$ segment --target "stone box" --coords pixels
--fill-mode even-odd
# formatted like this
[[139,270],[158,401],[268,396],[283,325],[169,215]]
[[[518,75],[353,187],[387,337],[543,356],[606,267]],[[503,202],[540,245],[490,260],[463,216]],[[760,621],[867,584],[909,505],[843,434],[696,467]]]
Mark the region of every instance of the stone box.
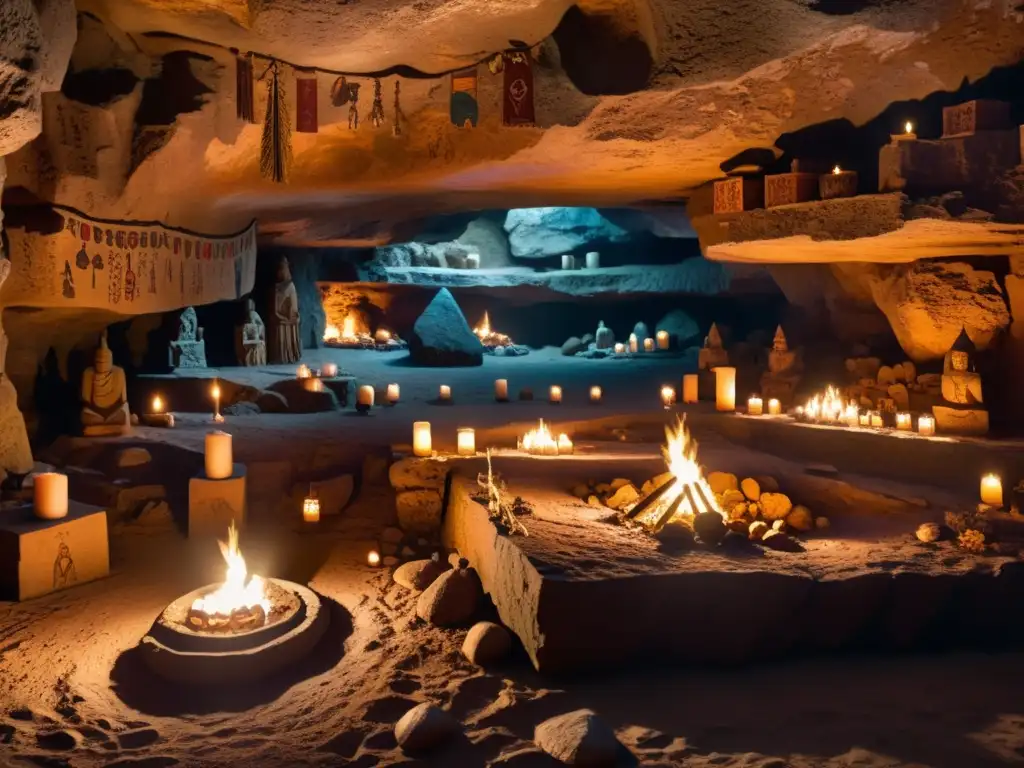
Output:
[[244,525],[246,512],[246,469],[244,465],[235,463],[231,477],[217,480],[206,477],[204,472],[189,480],[188,537],[209,536],[223,538],[232,521],[238,529]]
[[107,512],[100,508],[70,501],[68,516],[57,520],[41,520],[34,515],[32,503],[22,503],[0,511],[0,596],[4,599],[24,600],[44,595],[107,576],[109,572],[109,556]]
[[741,212],[764,207],[764,186],[760,179],[741,177],[733,177],[727,179],[714,182],[713,212],[716,214]]
[[769,176],[765,176],[764,187],[765,207],[769,208],[814,200],[818,193],[818,174],[812,173],[794,172]]
[[841,171],[837,174],[832,172],[819,176],[819,193],[822,200],[856,196],[858,191],[858,174],[854,171]]
[[943,138],[967,135],[986,130],[1004,130],[1011,127],[1009,102],[981,99],[970,101],[943,109]]

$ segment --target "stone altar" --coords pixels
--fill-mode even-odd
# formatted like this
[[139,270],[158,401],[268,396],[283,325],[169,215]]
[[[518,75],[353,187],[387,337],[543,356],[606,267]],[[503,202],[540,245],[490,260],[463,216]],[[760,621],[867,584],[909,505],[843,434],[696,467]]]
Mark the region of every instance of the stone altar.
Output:
[[989,414],[983,403],[981,375],[976,372],[975,363],[976,347],[963,328],[961,332],[945,356],[941,381],[941,393],[946,405],[934,405],[933,409],[938,433],[974,435],[987,434],[989,427]]
[[95,354],[94,365],[86,369],[83,374],[81,394],[82,405],[81,416],[84,436],[112,436],[126,434],[130,428],[130,412],[127,400],[126,377],[123,369],[113,364],[113,356],[107,344],[105,331]]
[[171,368],[207,368],[205,349],[204,329],[198,326],[198,319],[194,307],[187,307],[181,314],[179,318],[178,335],[177,339],[170,342],[169,355],[169,364]]

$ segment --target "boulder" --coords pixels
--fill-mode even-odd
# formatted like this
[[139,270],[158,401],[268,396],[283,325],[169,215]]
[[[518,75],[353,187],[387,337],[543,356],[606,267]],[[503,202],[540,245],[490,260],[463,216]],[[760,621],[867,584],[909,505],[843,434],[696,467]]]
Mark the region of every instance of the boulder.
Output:
[[714,546],[721,542],[727,531],[724,521],[721,515],[716,512],[704,512],[696,515],[693,521],[693,528],[695,533],[702,543]]
[[707,477],[707,481],[714,493],[718,495],[722,495],[729,490],[739,490],[739,484],[737,476],[731,473],[721,472],[711,472]]
[[745,497],[749,500],[754,502],[758,501],[761,495],[761,489],[757,480],[753,478],[744,478],[740,484],[740,489]]
[[122,468],[128,468],[146,465],[153,459],[148,449],[136,446],[123,449],[118,452],[116,460],[117,467]]
[[813,515],[807,508],[801,505],[795,505],[785,518],[786,525],[797,531],[806,532],[813,530],[815,526]]
[[755,521],[750,524],[748,531],[749,539],[753,541],[761,541],[770,530],[768,525],[763,521]]
[[586,333],[580,339],[582,344],[584,348],[589,347],[590,344],[594,344],[596,342],[596,338],[594,334],[590,333]]
[[506,267],[512,264],[510,253],[508,239],[505,233],[500,219],[495,220],[487,216],[482,216],[469,222],[463,234],[459,235],[456,242],[479,255],[480,262],[479,267],[485,269]]
[[936,523],[924,523],[919,526],[915,533],[917,539],[923,542],[930,543],[936,542],[941,538],[942,530],[940,525]]
[[396,508],[399,525],[403,531],[418,534],[427,534],[436,532],[440,528],[442,513],[442,500],[441,495],[437,490],[422,489],[399,492],[396,496]]
[[625,750],[613,731],[590,710],[582,709],[548,719],[535,727],[534,742],[544,751],[563,764],[574,766],[592,766],[596,768],[616,765]]
[[280,392],[268,390],[261,390],[258,395],[255,404],[261,413],[288,413],[289,405],[287,398]]
[[680,549],[690,547],[694,542],[694,531],[685,523],[683,519],[677,516],[672,519],[655,534],[655,538],[668,549]]
[[792,552],[799,552],[803,551],[803,547],[794,539],[782,531],[776,530],[770,530],[766,532],[761,540],[761,544],[767,548],[779,551]]
[[394,581],[405,588],[415,591],[421,591],[426,589],[439,577],[449,569],[448,561],[441,561],[438,556],[430,559],[414,560],[401,565],[395,572],[393,576]]
[[431,366],[471,366],[482,365],[484,348],[479,339],[472,331],[456,301],[447,288],[442,288],[415,322],[411,336],[408,340],[411,360],[418,365]]
[[583,207],[540,207],[511,209],[506,216],[504,229],[507,234],[512,256],[519,258],[544,258],[571,252],[591,242],[600,240],[616,242],[628,239],[630,233],[606,220],[595,208]]
[[793,505],[789,497],[784,494],[778,493],[762,493],[759,503],[761,505],[763,517],[767,520],[773,521],[785,519],[792,509]]
[[487,666],[504,660],[508,655],[512,646],[511,635],[505,627],[491,622],[478,622],[469,630],[462,646],[462,652],[471,663],[480,666]]
[[573,356],[582,351],[587,347],[580,338],[573,336],[566,340],[561,347],[561,354],[564,356]]
[[396,724],[394,730],[395,738],[400,748],[405,752],[415,754],[429,752],[442,746],[461,732],[462,725],[448,713],[429,703],[422,703],[407,711]]
[[475,614],[483,594],[481,583],[475,570],[468,567],[460,567],[441,574],[419,597],[416,608],[417,615],[422,619],[436,626],[458,626],[469,622]]
[[614,492],[606,501],[607,506],[622,512],[628,506],[637,502],[640,496],[639,492],[632,483],[627,482],[626,484],[619,487]]
[[685,312],[680,309],[675,309],[666,314],[655,326],[656,331],[667,331],[673,346],[681,349],[689,340],[700,336],[700,329],[696,322]]
[[601,350],[609,350],[613,349],[615,342],[615,336],[613,331],[605,325],[603,321],[599,321],[599,325],[595,333],[595,341],[596,349]]
[[[267,390],[282,396],[286,405],[286,413],[315,413],[340,410],[341,406],[337,396],[333,390],[326,388],[320,391],[307,390],[305,382],[299,379],[291,378],[273,383]],[[264,401],[264,397],[259,398],[257,405]]]
[[428,489],[438,490],[443,489],[450,466],[447,462],[427,458],[409,457],[393,463],[388,471],[389,482],[395,490]]

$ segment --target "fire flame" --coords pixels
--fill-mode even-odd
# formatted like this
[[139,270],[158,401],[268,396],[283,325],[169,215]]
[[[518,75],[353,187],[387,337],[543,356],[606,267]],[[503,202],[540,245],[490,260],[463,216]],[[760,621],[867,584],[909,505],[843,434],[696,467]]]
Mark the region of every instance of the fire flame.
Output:
[[327,324],[323,336],[324,342],[337,342],[341,341],[350,342],[356,340],[358,336],[356,328],[356,317],[349,312],[343,320],[341,328],[334,324]]
[[574,445],[566,433],[560,433],[556,439],[542,419],[540,419],[538,428],[530,431],[519,440],[519,450],[532,455],[557,456],[563,454],[573,454]]
[[489,313],[485,311],[483,318],[480,324],[473,329],[473,333],[478,337],[483,344],[490,346],[507,346],[512,344],[512,339],[508,336],[492,329],[489,318]]
[[217,590],[193,601],[192,609],[210,615],[231,616],[232,612],[242,609],[252,609],[258,605],[262,607],[265,615],[269,615],[271,606],[265,595],[263,579],[258,576],[248,577],[247,567],[238,547],[238,532],[232,521],[228,531],[228,542],[217,541],[227,565],[226,578]]
[[478,338],[483,338],[491,333],[491,330],[488,312],[485,311],[485,313],[480,325],[473,329],[474,334],[478,336]]
[[[684,419],[679,419],[674,427],[665,427],[666,443],[662,450],[668,470],[677,480],[676,484],[661,502],[665,505],[671,504],[678,495],[685,493],[685,487],[690,486],[692,492],[680,505],[677,514],[692,515],[705,511],[714,511],[725,517],[715,499],[715,495],[705,478],[702,469],[697,460],[697,443],[686,428]],[[707,510],[701,502],[706,501]],[[693,502],[699,507],[695,510]]]
[[341,333],[338,327],[332,324],[327,324],[323,336],[323,341],[328,342],[334,342],[339,341],[341,337]]

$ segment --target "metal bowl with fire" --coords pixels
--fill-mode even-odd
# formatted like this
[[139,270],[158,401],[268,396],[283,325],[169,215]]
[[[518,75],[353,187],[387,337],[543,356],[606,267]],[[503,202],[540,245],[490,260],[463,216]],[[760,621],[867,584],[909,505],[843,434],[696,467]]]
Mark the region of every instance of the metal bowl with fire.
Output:
[[237,530],[232,523],[228,531],[228,542],[218,542],[226,564],[226,573],[224,582],[203,587],[179,598],[166,607],[140,643],[146,662],[160,676],[176,682],[205,685],[254,680],[271,674],[303,658],[321,639],[329,622],[329,614],[313,590],[289,581],[250,575],[239,547]]

